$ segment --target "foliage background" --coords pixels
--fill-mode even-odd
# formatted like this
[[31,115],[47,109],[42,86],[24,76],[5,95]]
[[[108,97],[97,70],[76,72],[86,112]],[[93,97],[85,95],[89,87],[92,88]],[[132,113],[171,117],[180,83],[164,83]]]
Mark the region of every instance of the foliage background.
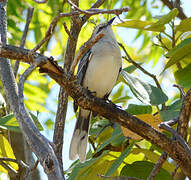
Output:
[[[146,31],[141,29],[114,26],[114,30],[118,41],[122,43],[129,53],[133,60],[141,64],[148,71],[156,75],[164,92],[168,97],[167,105],[171,105],[172,109],[171,113],[173,117],[180,109],[179,95],[178,90],[172,87],[175,82],[174,73],[178,69],[174,65],[162,73],[167,61],[164,55],[166,53],[165,49],[155,45],[159,43],[156,37],[159,33],[157,32]],[[34,13],[27,38],[25,47],[31,49],[42,39],[52,19],[60,12],[70,12],[70,7],[65,1],[59,0],[51,0],[44,4],[38,4],[31,0],[20,1],[18,0],[9,0],[7,8],[8,28],[8,43],[17,46],[19,46],[26,19],[27,7],[30,6],[34,7]],[[36,70],[28,79],[25,85],[25,103],[28,109],[37,117],[44,129],[42,133],[52,139],[52,135],[57,104],[59,86],[47,76],[41,74]],[[100,158],[94,159],[83,165],[79,163],[71,173],[67,172],[70,179],[83,177],[85,171],[89,173],[85,176],[88,180],[88,175],[92,176],[93,173],[105,165],[106,169],[98,173],[110,175],[117,166],[117,170],[113,175],[117,175],[124,173],[121,170],[125,164],[141,161],[142,166],[153,167],[160,155],[160,150],[151,151],[152,144],[144,140],[136,143],[140,147],[144,149],[144,151],[134,147],[130,155],[127,156],[131,149],[122,152],[110,152],[111,156],[104,152]],[[107,0],[101,8],[111,9],[129,6],[132,10],[120,16],[123,19],[145,20],[155,22],[161,16],[168,13],[169,9],[159,0],[131,0],[127,1],[111,0]],[[158,107],[154,106],[143,106],[145,104],[138,100],[132,92],[129,87],[122,83],[118,83],[111,94],[111,100],[126,109],[129,108],[130,112],[136,114],[148,114],[155,113]],[[64,53],[68,36],[64,29],[62,22],[64,21],[69,28],[70,22],[70,18],[64,17],[58,24],[52,37],[39,51],[48,56],[53,56],[58,60],[59,64],[63,64]],[[64,163],[64,170],[68,169],[72,162],[68,158],[69,143],[71,139],[74,126],[75,118],[72,107],[72,99],[69,98],[67,117],[67,122],[65,127],[63,159]],[[111,137],[110,142],[114,147],[121,147],[125,140],[123,134],[119,135],[120,127],[114,128],[108,127],[100,134],[96,140],[97,145],[101,143],[108,143],[107,139]],[[94,23],[104,22],[112,17],[109,15],[97,15],[90,18],[88,22],[83,27],[78,40],[78,49],[90,36],[94,27]],[[130,67],[134,69],[127,70],[143,81],[151,84],[155,86],[154,81],[139,70],[132,66],[124,60],[123,63],[123,68]],[[2,126],[15,131],[19,131],[15,119],[10,117],[7,123],[1,123]],[[94,1],[88,1],[80,0],[80,9],[87,9],[92,5]],[[182,6],[187,16],[190,17],[189,6],[191,2],[184,0]],[[99,131],[96,127],[95,123],[90,132],[92,139]],[[173,170],[172,164],[167,162],[165,169],[169,172]],[[19,69],[21,75],[28,66],[22,63]],[[182,63],[184,67],[191,68],[188,65],[190,62],[189,56],[187,61]],[[169,25],[165,25],[167,33],[171,35],[171,29]],[[129,104],[143,105],[141,110],[141,106],[130,108]],[[109,123],[103,118],[99,125],[103,125]],[[187,77],[184,84],[186,88],[190,87],[191,83],[186,81]],[[167,46],[171,45],[170,40],[164,39]],[[120,165],[113,165],[117,158]],[[175,17],[175,23],[177,24],[181,21]],[[135,141],[129,141],[130,145],[134,145]],[[177,75],[177,82],[180,82],[179,78],[182,77]],[[135,167],[125,167],[128,168],[139,168],[135,163]],[[0,83],[1,93],[3,94],[2,86]],[[91,150],[87,156],[91,157]],[[10,151],[10,157],[14,156]],[[96,122],[98,118],[91,121]],[[102,146],[98,146],[101,151]],[[119,136],[121,141],[117,138]],[[166,174],[163,176],[168,177]]]

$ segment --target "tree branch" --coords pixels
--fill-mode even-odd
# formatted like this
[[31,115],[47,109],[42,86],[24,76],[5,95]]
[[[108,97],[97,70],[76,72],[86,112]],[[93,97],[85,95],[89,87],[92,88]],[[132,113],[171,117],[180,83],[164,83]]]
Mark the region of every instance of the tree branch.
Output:
[[83,10],[78,7],[73,3],[72,4],[71,0],[67,0],[68,2],[71,6],[73,8],[79,12],[80,13],[82,13],[88,15],[103,14],[107,13],[108,14],[114,14],[118,16],[119,15],[123,12],[128,12],[129,10],[129,8],[125,7],[118,9],[106,10],[102,9],[102,10],[95,8],[91,8],[87,10]]
[[177,8],[179,12],[178,17],[182,20],[187,18],[187,17],[184,13],[181,7],[180,8],[180,4],[177,6],[175,6],[173,2],[169,0],[161,0],[164,4],[165,5],[170,9],[173,10],[171,9]]
[[167,157],[167,153],[165,152],[163,152],[156,164],[154,168],[150,174],[148,178],[148,180],[154,180],[155,177],[162,167],[163,163],[166,161]]
[[[55,67],[53,68],[46,66],[47,62],[45,62],[40,65],[47,74],[52,78],[74,99],[75,99],[79,106],[83,107],[84,109],[88,109],[99,114],[112,122],[116,122],[122,126],[127,128],[141,136],[162,149],[173,159],[177,162],[183,170],[185,174],[189,177],[191,177],[191,158],[186,149],[178,142],[170,139],[165,135],[154,129],[149,125],[137,118],[118,108],[114,104],[110,102],[106,102],[102,99],[97,98],[87,92],[87,90],[82,88],[77,82],[76,78],[73,76],[68,76],[66,72],[60,71],[60,73],[56,73],[50,70],[55,69],[59,70],[62,68],[58,68],[55,62],[48,63]],[[25,52],[20,60],[26,60],[27,58],[30,63],[30,59],[27,54],[28,50],[21,50]],[[46,61],[51,61],[46,56],[39,55],[42,59]],[[4,55],[11,56],[10,54],[5,53],[6,49],[2,48],[4,49]],[[12,50],[17,49],[17,50],[22,48],[17,48],[12,46]],[[19,60],[17,55],[15,58]],[[1,52],[0,56],[2,56]],[[8,47],[10,46],[5,46]]]
[[145,74],[151,77],[155,82],[158,88],[162,90],[162,89],[155,75],[152,74],[147,71],[134,61],[132,59],[127,51],[123,45],[124,44],[118,43],[121,48],[122,48],[125,53],[127,57],[128,58],[124,57],[123,56],[124,59],[128,61],[128,62],[132,64],[139,69]]
[[182,136],[185,141],[186,141],[187,137],[188,125],[191,115],[191,90],[189,90],[184,98],[182,107],[180,112],[178,124],[177,131],[180,136]]
[[[23,48],[25,44],[26,39],[29,27],[29,25],[31,21],[33,14],[34,8],[29,7],[27,11],[27,17],[25,26],[21,40],[21,42],[20,47],[21,47]],[[14,76],[16,77],[18,70],[20,62],[21,61],[16,61],[14,68]]]
[[[54,131],[53,140],[54,143],[56,148],[55,151],[57,157],[59,161],[60,168],[63,169],[62,156],[62,152],[64,136],[64,132],[65,122],[68,104],[68,96],[64,89],[61,86],[60,88],[58,102],[58,107],[56,115],[56,119]],[[66,50],[65,54],[64,63],[65,72],[68,72],[71,64],[73,60],[76,49],[77,42],[79,33],[80,33],[81,28],[80,24],[80,20],[79,16],[72,16],[71,19],[71,25],[70,30],[68,33],[72,35],[72,38],[68,38]],[[78,0],[73,0],[73,1],[77,6],[79,2]],[[71,7],[71,13],[75,12],[74,11]]]
[[[4,87],[6,96],[11,107],[15,115],[22,130],[22,132],[31,148],[38,158],[42,165],[50,180],[51,179],[62,179],[60,168],[59,168],[57,159],[52,148],[52,147],[47,139],[43,136],[40,133],[34,124],[31,118],[25,108],[19,104],[18,92],[18,88],[16,82],[10,63],[6,58],[1,57],[0,60],[0,74],[3,86]],[[6,5],[7,1],[5,0],[4,1],[0,1],[0,16],[1,14],[0,23],[0,52],[2,52],[2,46],[6,44],[6,32],[7,28],[6,19]],[[19,110],[23,109],[23,112]],[[38,57],[37,59],[37,63],[38,61]]]

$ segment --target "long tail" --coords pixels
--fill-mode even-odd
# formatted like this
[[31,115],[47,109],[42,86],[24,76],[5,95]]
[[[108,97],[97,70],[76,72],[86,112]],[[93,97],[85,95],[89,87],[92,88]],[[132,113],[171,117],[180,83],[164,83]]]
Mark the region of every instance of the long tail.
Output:
[[81,162],[84,162],[86,159],[86,151],[88,139],[89,124],[91,113],[90,111],[86,110],[80,108],[79,110],[79,114],[77,120],[74,131],[70,146],[69,158],[72,160],[76,159],[77,155],[79,156]]

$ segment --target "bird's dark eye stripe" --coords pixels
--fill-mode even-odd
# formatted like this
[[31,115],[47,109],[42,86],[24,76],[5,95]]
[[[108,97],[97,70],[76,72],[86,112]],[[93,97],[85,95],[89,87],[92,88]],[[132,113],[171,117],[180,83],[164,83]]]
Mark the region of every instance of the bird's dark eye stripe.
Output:
[[99,27],[99,28],[96,34],[97,34],[106,26],[103,26]]

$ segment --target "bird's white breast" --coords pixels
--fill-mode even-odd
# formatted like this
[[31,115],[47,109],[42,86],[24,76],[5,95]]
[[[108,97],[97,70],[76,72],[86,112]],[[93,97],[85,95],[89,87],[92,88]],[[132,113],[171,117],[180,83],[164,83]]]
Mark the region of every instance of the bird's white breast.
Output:
[[117,44],[112,44],[109,42],[99,42],[101,43],[96,43],[96,44],[92,49],[92,56],[88,65],[85,77],[84,76],[83,86],[88,89],[92,92],[96,93],[96,96],[101,98],[105,96],[106,94],[110,93],[116,82],[118,77],[120,66],[121,68],[121,55],[120,50]]

